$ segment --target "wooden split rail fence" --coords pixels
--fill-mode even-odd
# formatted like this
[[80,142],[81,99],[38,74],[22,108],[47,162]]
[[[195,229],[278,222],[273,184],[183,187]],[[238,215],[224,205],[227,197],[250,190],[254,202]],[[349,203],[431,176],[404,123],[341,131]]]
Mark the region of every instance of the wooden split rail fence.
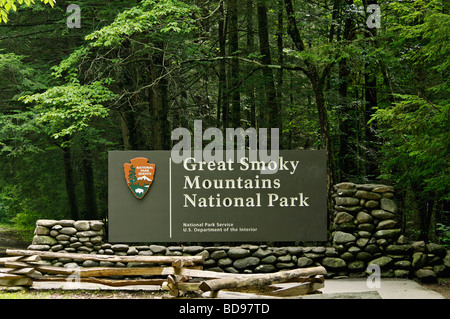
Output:
[[[164,290],[168,290],[173,297],[182,296],[186,291],[203,292],[203,296],[211,298],[239,296],[239,292],[229,292],[229,290],[236,290],[246,288],[256,288],[269,287],[273,289],[263,294],[272,297],[283,297],[298,296],[315,292],[324,286],[324,275],[326,271],[323,266],[282,271],[266,274],[241,274],[223,273],[203,270],[202,264],[204,260],[202,256],[125,256],[65,253],[24,250],[5,250],[10,257],[0,258],[0,286],[20,286],[31,287],[34,281],[59,282],[68,282],[73,281],[93,283],[116,287],[121,287],[133,285],[156,285]],[[140,263],[139,267],[83,267],[71,268],[51,266],[41,262],[42,259],[55,259],[58,258],[66,258],[78,261],[86,260],[131,263]],[[278,288],[277,283],[296,282],[288,287]],[[251,295],[244,293],[241,297],[245,298]],[[118,277],[127,279],[114,279],[110,277]],[[135,279],[128,279],[134,275]],[[158,278],[146,278],[150,276]],[[146,276],[142,278],[137,276]]]

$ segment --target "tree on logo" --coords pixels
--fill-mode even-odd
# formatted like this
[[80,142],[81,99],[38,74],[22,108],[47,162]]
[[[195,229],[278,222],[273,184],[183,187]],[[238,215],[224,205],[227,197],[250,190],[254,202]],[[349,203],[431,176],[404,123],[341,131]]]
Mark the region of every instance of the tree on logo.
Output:
[[133,184],[137,181],[135,169],[133,165],[132,164],[129,170],[128,178],[130,185],[135,185]]

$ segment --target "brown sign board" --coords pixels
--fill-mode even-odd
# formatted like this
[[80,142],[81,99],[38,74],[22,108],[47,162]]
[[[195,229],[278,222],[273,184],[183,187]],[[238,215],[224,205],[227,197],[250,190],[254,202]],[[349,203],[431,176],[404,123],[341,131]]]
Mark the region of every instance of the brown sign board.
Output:
[[109,151],[108,182],[108,233],[110,242],[227,242],[294,241],[326,241],[327,226],[326,153],[322,151],[297,150],[299,151],[280,151],[276,162],[277,172],[272,174],[263,173],[262,166],[271,164],[263,161],[253,161],[245,156],[236,161],[199,162],[190,157],[181,163],[175,163],[171,158],[171,151]]

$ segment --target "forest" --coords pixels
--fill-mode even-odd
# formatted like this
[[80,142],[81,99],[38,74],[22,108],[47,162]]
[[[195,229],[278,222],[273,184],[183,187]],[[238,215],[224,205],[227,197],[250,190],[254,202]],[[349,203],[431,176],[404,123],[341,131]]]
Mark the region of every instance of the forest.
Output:
[[108,184],[107,180],[108,150],[168,150],[172,149],[171,131],[179,126],[192,130],[194,120],[203,120],[203,128],[279,128],[281,149],[325,149],[327,154],[327,187],[340,182],[388,184],[395,187],[404,231],[413,239],[424,239],[450,245],[450,93],[449,73],[450,59],[450,31],[449,0],[435,0],[134,0],[62,1],[0,0],[0,223],[12,223],[22,230],[32,230],[37,219],[102,219],[107,217]]

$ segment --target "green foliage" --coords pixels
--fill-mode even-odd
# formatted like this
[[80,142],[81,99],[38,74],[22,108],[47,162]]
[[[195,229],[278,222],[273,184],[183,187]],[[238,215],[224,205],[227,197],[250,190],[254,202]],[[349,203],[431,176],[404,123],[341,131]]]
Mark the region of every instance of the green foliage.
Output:
[[188,33],[195,29],[193,16],[197,10],[196,7],[189,5],[185,2],[177,0],[166,0],[162,1],[152,0],[144,0],[137,6],[118,14],[113,23],[87,36],[86,39],[93,41],[93,46],[111,46],[119,44],[126,39],[135,34],[145,33],[151,37],[154,41],[160,41],[163,36]]
[[[450,171],[448,165],[450,161],[450,135],[448,129],[450,125],[450,104],[446,103],[443,105],[433,104],[425,99],[412,95],[396,95],[401,101],[385,109],[378,109],[374,117],[379,123],[388,125],[385,135],[391,142],[384,147],[387,160],[386,164],[387,172],[405,186],[408,181],[414,181],[424,185],[424,190],[439,194],[441,200],[450,200],[449,186],[450,182]],[[405,163],[408,165],[408,169],[402,169],[393,176],[396,167]]]
[[[428,202],[449,200],[449,81],[450,51],[449,47],[450,21],[439,0],[405,1],[379,1],[382,13],[381,29],[369,29],[366,25],[365,1],[353,1],[353,6],[344,1],[294,1],[294,13],[304,49],[299,51],[290,35],[285,1],[257,0],[239,2],[237,17],[233,17],[227,1],[162,0],[97,1],[79,0],[82,11],[82,29],[68,29],[66,23],[67,14],[62,6],[53,9],[48,5],[24,6],[21,14],[11,14],[9,22],[0,29],[0,213],[0,220],[14,221],[21,225],[33,225],[36,218],[68,218],[64,157],[72,165],[74,192],[82,214],[84,197],[82,163],[88,153],[92,153],[96,193],[102,215],[107,213],[107,151],[111,149],[153,149],[162,130],[168,131],[179,126],[191,128],[194,119],[202,119],[205,126],[223,127],[230,124],[236,99],[240,99],[242,126],[263,127],[267,122],[267,82],[274,80],[273,102],[280,106],[282,116],[283,146],[294,149],[323,147],[317,97],[322,97],[330,129],[328,133],[335,152],[335,171],[342,172],[338,179],[362,182],[382,182],[394,185],[408,192],[408,201],[413,202],[404,215],[413,218],[414,208],[423,211]],[[266,26],[268,33],[272,76],[266,78],[259,32]],[[31,5],[32,1],[0,0],[0,20],[5,22],[5,13],[18,9],[18,4]],[[232,44],[231,18],[238,18],[237,49]],[[267,20],[258,19],[258,5],[267,8]],[[366,167],[370,160],[382,173],[378,177]],[[368,84],[372,85],[377,98],[370,102]],[[318,77],[322,85],[313,87],[311,81]],[[368,127],[367,120],[374,111],[374,115]],[[439,226],[444,235],[445,226]],[[40,1],[52,5],[52,1]]]
[[65,204],[64,179],[60,150],[53,148],[42,152],[27,153],[27,156],[2,158],[2,169],[0,173],[0,181],[7,182],[3,186],[0,195],[1,210],[0,217],[3,221],[12,222],[21,230],[32,230],[37,219],[43,218],[54,219],[64,218],[66,210]]
[[[28,6],[35,3],[34,0],[0,0],[0,23],[2,22],[7,23],[8,21],[8,12],[12,9],[13,11],[17,11],[17,7],[16,4],[23,5],[21,4],[25,4]],[[54,6],[55,0],[39,0],[45,4],[49,4],[52,8]]]
[[25,103],[35,103],[36,121],[47,134],[56,139],[61,137],[73,135],[74,133],[79,132],[88,127],[91,122],[96,118],[103,118],[107,117],[109,113],[107,108],[103,104],[115,98],[115,96],[110,90],[105,87],[103,82],[96,82],[86,85],[82,85],[76,81],[65,85],[53,87],[42,93],[21,97]]
[[385,107],[379,107],[373,119],[379,122],[384,130],[383,136],[390,142],[383,146],[386,160],[384,176],[390,180],[395,180],[404,187],[410,183],[423,187],[427,193],[437,195],[439,200],[450,200],[450,153],[450,136],[448,128],[450,124],[450,105],[448,75],[449,58],[450,50],[448,45],[450,26],[450,17],[446,14],[442,14],[441,1],[419,1],[412,7],[406,4],[394,3],[390,6],[396,12],[400,13],[398,21],[393,21],[391,29],[392,35],[395,39],[394,48],[400,47],[404,48],[396,54],[418,79],[412,78],[417,83],[410,94],[393,94],[396,102]]
[[450,226],[441,223],[437,223],[436,232],[437,230],[437,241],[443,245],[446,249],[450,249]]

